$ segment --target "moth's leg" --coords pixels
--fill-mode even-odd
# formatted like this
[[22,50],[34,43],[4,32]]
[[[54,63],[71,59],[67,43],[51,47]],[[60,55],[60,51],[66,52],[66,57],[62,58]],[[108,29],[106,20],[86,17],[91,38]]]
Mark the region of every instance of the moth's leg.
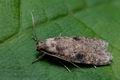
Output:
[[62,34],[60,32],[59,36],[60,38]]
[[[70,69],[59,60],[56,58],[60,64],[61,64],[69,71],[67,72],[71,72]],[[48,52],[42,51],[40,51],[47,55],[53,56],[53,55],[46,53]]]
[[45,56],[44,52],[43,54],[33,61],[32,64],[38,61]]
[[67,70],[69,72],[71,72],[71,70],[65,65],[60,61],[58,62],[63,65]]
[[94,68],[96,69],[97,68],[94,64]]
[[72,65],[78,68],[81,68],[79,66],[72,62],[70,62]]

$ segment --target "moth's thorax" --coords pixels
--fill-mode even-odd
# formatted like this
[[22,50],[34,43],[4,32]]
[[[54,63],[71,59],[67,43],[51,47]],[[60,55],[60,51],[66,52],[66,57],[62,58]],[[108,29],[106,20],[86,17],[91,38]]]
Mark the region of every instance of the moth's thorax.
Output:
[[48,53],[56,56],[60,58],[65,60],[70,61],[77,63],[83,63],[90,64],[99,65],[103,65],[110,64],[112,60],[112,56],[110,54],[107,50],[108,43],[102,40],[87,38],[82,37],[78,38],[76,37],[72,38],[68,37],[59,37],[55,38],[50,38],[46,40],[47,41],[41,43],[40,41],[38,45],[38,50],[44,50],[51,53]]

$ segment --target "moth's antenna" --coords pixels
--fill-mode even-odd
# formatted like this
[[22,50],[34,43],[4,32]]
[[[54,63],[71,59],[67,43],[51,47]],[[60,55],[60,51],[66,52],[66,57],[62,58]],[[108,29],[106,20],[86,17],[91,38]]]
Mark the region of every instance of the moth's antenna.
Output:
[[38,40],[35,30],[35,21],[33,13],[31,11],[32,23],[32,37],[34,41],[38,42]]

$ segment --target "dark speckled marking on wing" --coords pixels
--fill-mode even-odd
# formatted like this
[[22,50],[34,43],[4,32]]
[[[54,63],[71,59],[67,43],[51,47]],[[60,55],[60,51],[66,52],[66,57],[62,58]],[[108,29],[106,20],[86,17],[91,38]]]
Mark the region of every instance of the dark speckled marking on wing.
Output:
[[78,53],[74,56],[76,57],[73,57],[73,62],[76,62],[85,63],[85,55],[83,54]]

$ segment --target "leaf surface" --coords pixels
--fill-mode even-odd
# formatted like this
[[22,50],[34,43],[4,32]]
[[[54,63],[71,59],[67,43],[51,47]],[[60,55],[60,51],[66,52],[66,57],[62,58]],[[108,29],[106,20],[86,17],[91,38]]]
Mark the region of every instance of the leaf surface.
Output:
[[[0,80],[55,80],[120,80],[120,63],[120,33],[119,35],[120,29],[120,1],[118,0],[0,0]],[[36,47],[35,43],[32,39],[32,21],[30,13],[33,12],[33,14],[35,18],[35,23],[36,25],[35,30],[40,40],[44,40],[51,37],[55,37],[59,35],[61,32],[62,36],[77,36],[96,37],[105,40],[110,43],[109,44],[109,50],[113,56],[113,62],[111,65],[107,66],[97,67],[97,70],[92,67],[86,67],[74,68],[70,68],[72,72],[71,73],[67,72],[65,68],[64,67],[51,62],[51,60],[42,60],[34,64],[30,64],[35,59],[37,51],[36,52]]]

